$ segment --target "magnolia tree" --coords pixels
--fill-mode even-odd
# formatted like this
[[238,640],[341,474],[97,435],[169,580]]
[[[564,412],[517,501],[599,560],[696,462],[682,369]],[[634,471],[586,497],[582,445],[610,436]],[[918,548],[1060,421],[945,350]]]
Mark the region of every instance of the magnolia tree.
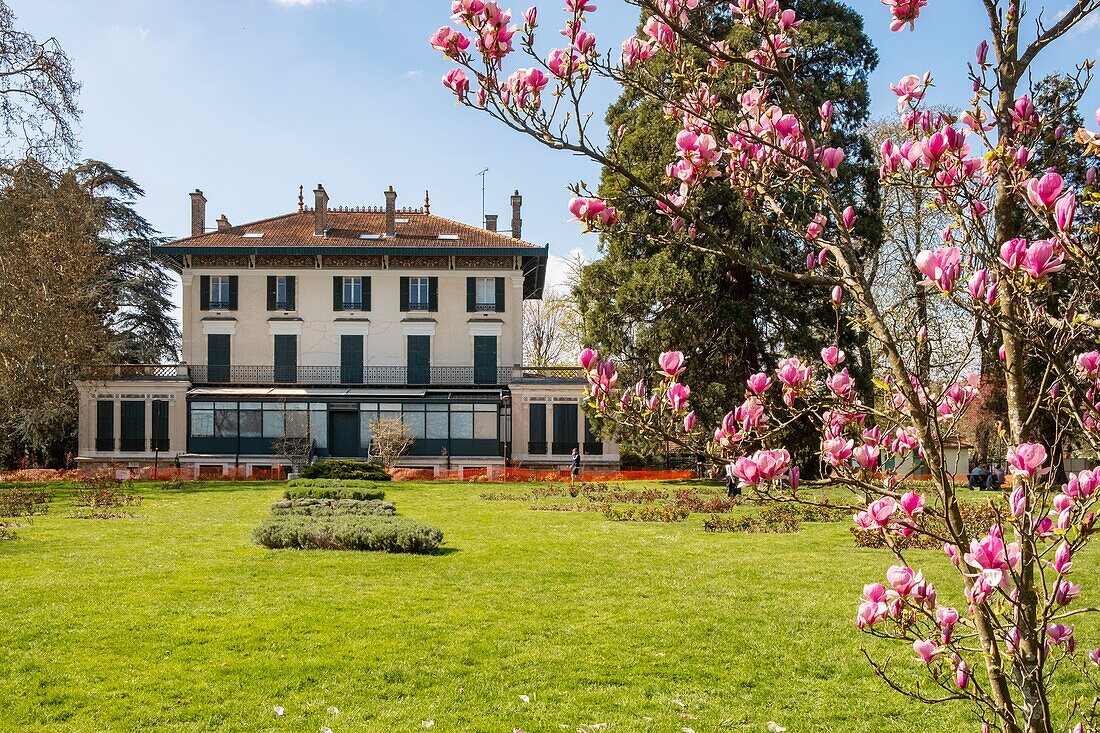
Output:
[[[912,74],[891,85],[901,118],[897,138],[881,142],[880,187],[920,192],[945,222],[940,243],[910,255],[929,295],[950,301],[951,310],[1001,336],[998,374],[971,375],[972,353],[936,353],[937,376],[920,367],[937,342],[884,315],[873,286],[874,227],[863,226],[869,197],[839,183],[848,152],[837,143],[842,111],[829,102],[810,108],[799,91],[800,37],[813,23],[779,0],[635,0],[646,19],[619,51],[602,55],[587,22],[596,9],[590,0],[567,0],[543,48],[537,7],[516,18],[490,0],[454,0],[453,24],[434,33],[429,42],[457,64],[442,80],[461,103],[552,147],[587,156],[626,178],[669,221],[668,246],[704,248],[717,240],[699,213],[700,192],[707,186],[732,186],[762,223],[805,249],[805,270],[792,271],[763,252],[732,246],[721,253],[767,277],[816,285],[837,312],[874,341],[885,362],[873,399],[860,399],[837,343],[824,343],[819,356],[791,355],[775,371],[750,377],[744,400],[716,426],[699,425],[690,407],[689,360],[678,350],[663,354],[653,379],[620,385],[615,364],[588,349],[582,354],[591,411],[615,429],[666,440],[731,463],[742,484],[776,500],[813,502],[780,439],[786,426],[811,418],[821,430],[820,459],[832,483],[852,489],[860,500],[854,517],[860,531],[881,534],[898,559],[884,577],[867,583],[855,618],[858,629],[908,645],[927,678],[919,685],[872,659],[873,667],[891,686],[927,702],[957,701],[971,706],[983,730],[1043,732],[1097,730],[1096,704],[1051,703],[1051,681],[1057,670],[1073,665],[1087,681],[1100,656],[1076,642],[1073,617],[1084,612],[1072,571],[1094,528],[1100,469],[1070,475],[1066,484],[1054,484],[1047,447],[1073,440],[1095,452],[1100,442],[1100,353],[1090,350],[1100,332],[1100,238],[1076,209],[1100,201],[1091,170],[1084,188],[1071,190],[1056,169],[1044,170],[1032,151],[1043,125],[1027,89],[1028,70],[1037,55],[1100,8],[1100,0],[1073,0],[1045,24],[1042,14],[1031,24],[1016,3],[976,0],[990,26],[967,70],[974,94],[956,115],[923,107],[933,82],[928,74]],[[999,435],[1013,478],[1009,500],[995,504],[989,526],[968,527],[945,454],[961,420],[992,379],[1002,384],[1007,405]],[[595,140],[584,95],[599,76],[658,100],[679,126],[664,188],[650,187],[617,155],[621,129]],[[965,608],[942,604],[932,579],[908,562],[905,548],[914,536],[941,543],[952,566]],[[568,209],[587,230],[629,229],[615,206],[578,185]],[[929,0],[883,0],[892,31],[913,30]],[[1100,155],[1100,134],[1085,128],[1060,137],[1060,144],[1082,146],[1084,156]],[[930,489],[886,468],[919,461],[933,477]],[[712,20],[723,15],[740,25],[730,37],[714,37]],[[1078,101],[1090,79],[1091,64],[1084,61],[1072,77]]]

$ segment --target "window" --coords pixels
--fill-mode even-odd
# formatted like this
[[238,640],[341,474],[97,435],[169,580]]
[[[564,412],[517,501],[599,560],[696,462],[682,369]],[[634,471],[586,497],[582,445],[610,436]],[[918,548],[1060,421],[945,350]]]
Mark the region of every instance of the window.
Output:
[[137,452],[146,450],[145,429],[145,414],[146,404],[144,400],[121,400],[120,405],[120,451]]
[[276,310],[290,310],[287,288],[288,288],[288,278],[285,276],[278,276],[276,279]]
[[196,402],[191,404],[190,409],[191,424],[190,433],[192,437],[203,438],[214,437],[214,404],[211,402]]
[[496,278],[484,278],[480,277],[476,279],[476,310],[481,311],[496,311]]
[[233,402],[219,402],[214,404],[214,437],[224,438],[229,437],[237,437],[238,431],[238,420],[237,403]]
[[449,431],[448,424],[448,409],[446,404],[428,404],[426,407],[426,426],[425,431],[427,439],[438,440],[447,440]]
[[214,310],[226,310],[230,308],[230,277],[221,275],[210,276],[210,283],[209,300],[210,308]]
[[474,438],[480,440],[497,440],[497,410],[496,405],[490,404],[474,404]]
[[529,403],[529,442],[528,453],[533,454],[547,454],[546,430],[546,404],[540,403]]
[[425,277],[411,277],[409,280],[409,310],[416,310],[425,311],[429,310],[429,278]]
[[151,449],[155,451],[170,450],[169,425],[169,402],[162,400],[152,400],[152,442]]
[[257,438],[262,436],[262,407],[261,403],[245,403],[243,402],[238,404],[240,409],[239,418],[239,427],[240,437],[245,438]]
[[362,294],[362,277],[343,277],[343,310],[362,310],[363,299]]

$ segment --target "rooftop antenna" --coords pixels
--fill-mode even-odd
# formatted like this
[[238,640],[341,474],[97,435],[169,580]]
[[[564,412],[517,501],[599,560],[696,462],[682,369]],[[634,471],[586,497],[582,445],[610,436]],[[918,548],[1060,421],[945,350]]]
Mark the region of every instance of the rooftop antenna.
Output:
[[486,209],[485,198],[485,188],[486,174],[490,169],[487,167],[475,175],[482,177],[482,222],[484,226]]

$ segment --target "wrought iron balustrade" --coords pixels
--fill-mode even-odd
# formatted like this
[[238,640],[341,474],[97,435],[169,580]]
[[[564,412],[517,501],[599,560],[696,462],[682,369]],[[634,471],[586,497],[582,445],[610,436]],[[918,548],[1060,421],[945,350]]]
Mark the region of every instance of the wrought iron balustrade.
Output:
[[404,366],[380,366],[352,367],[344,366],[194,365],[190,367],[191,380],[197,384],[239,384],[350,385],[418,385],[446,386],[455,385],[502,385],[511,382],[512,367],[476,368],[472,366],[431,366],[426,369],[409,369]]
[[522,366],[522,377],[524,381],[567,382],[585,382],[585,372],[581,367],[565,366]]
[[547,442],[543,441],[544,442],[528,442],[528,453],[532,455],[545,455],[547,452]]
[[94,365],[85,367],[82,371],[82,378],[92,380],[188,379],[188,366],[181,364],[113,364],[111,365]]

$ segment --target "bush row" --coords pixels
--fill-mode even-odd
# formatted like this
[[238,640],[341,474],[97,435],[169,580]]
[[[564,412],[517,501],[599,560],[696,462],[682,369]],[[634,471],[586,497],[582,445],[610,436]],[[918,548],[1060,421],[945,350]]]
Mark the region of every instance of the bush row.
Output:
[[45,514],[48,509],[49,502],[52,497],[50,492],[18,486],[0,488],[0,517],[14,518],[19,517],[28,517],[38,514]]
[[625,506],[605,505],[603,511],[604,517],[610,521],[670,522],[677,522],[682,521],[688,517],[691,511],[674,505],[655,505]]
[[352,479],[314,479],[300,478],[291,480],[286,482],[287,486],[292,488],[299,487],[322,488],[377,488],[377,482],[368,480]]
[[279,516],[266,520],[254,533],[255,542],[269,548],[359,550],[414,553],[424,554],[433,552],[443,542],[443,533],[439,530],[404,517],[366,515],[362,516]]
[[366,500],[312,498],[298,498],[294,499],[285,499],[272,505],[272,514],[277,515],[311,515],[316,516],[349,515],[378,515],[391,516],[395,514],[395,506],[393,502],[374,499]]
[[[972,503],[960,503],[960,510],[967,533],[972,537],[979,537],[986,534],[998,518],[998,509],[991,503],[980,504]],[[891,543],[900,549],[923,549],[942,550],[943,541],[914,533],[907,537],[891,536]],[[860,530],[856,527],[850,527],[857,547],[870,548],[888,548],[883,531],[870,531]],[[949,536],[944,522],[939,519],[928,518],[917,525],[943,537]],[[1007,511],[1003,506],[1000,510],[1002,517]]]
[[374,462],[351,460],[325,459],[304,467],[301,473],[301,478],[312,479],[347,479],[373,481],[390,481],[391,477],[382,466]]
[[284,497],[289,500],[306,498],[336,500],[353,500],[360,501],[384,499],[385,493],[383,489],[373,487],[369,485],[359,488],[336,486],[291,486],[284,492]]

